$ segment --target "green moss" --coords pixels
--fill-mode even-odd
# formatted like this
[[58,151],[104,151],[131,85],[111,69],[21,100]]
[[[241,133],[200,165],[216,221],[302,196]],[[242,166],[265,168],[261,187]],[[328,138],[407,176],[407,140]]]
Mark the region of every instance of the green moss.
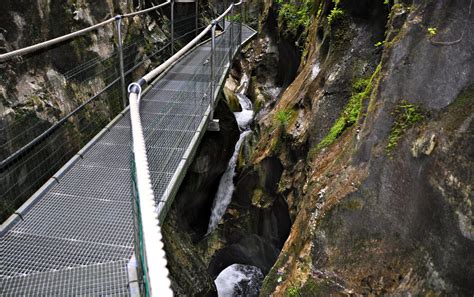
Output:
[[301,288],[300,291],[300,296],[310,297],[315,296],[333,296],[334,294],[338,295],[336,291],[332,288],[332,284],[330,280],[319,280],[316,284],[316,281],[311,277],[307,279],[307,280]]
[[332,144],[344,131],[346,129],[356,123],[360,115],[361,110],[363,101],[369,96],[372,90],[371,85],[372,78],[366,79],[360,79],[355,82],[354,81],[352,95],[342,113],[335,123],[331,128],[328,134],[316,147],[316,152]]
[[474,84],[463,90],[453,103],[452,102],[451,107],[461,107],[465,108],[467,107],[471,107],[474,99]]
[[417,123],[424,119],[424,116],[419,107],[404,100],[396,106],[391,115],[394,116],[395,120],[394,124],[392,126],[388,141],[386,148],[387,155],[391,155],[396,147],[400,139],[405,133],[408,129],[412,127]]
[[263,190],[260,188],[258,188],[254,190],[252,197],[252,205],[256,205],[257,206],[261,204],[262,200],[262,198],[264,194]]
[[350,199],[342,204],[342,205],[345,209],[352,210],[357,210],[362,208],[362,206],[361,202],[355,199]]
[[263,282],[262,286],[260,290],[260,296],[270,296],[272,292],[273,292],[275,288],[286,276],[284,273],[282,274],[278,272],[288,260],[289,256],[288,257],[288,253],[284,252],[278,257],[277,261],[265,278]]
[[291,297],[297,297],[301,296],[299,287],[291,287],[287,290],[286,295],[286,296]]

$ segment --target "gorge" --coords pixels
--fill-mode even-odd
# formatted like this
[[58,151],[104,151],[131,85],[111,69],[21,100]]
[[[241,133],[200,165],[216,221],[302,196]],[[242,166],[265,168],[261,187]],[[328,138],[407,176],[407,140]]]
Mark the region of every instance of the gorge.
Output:
[[[259,33],[242,48],[226,77],[214,114],[219,121],[219,130],[205,133],[167,216],[161,224],[172,289],[176,296],[347,296],[351,295],[430,296],[472,296],[474,292],[474,14],[472,0],[247,0],[243,19]],[[0,124],[1,156],[6,156],[25,141],[6,146],[7,139],[23,130],[42,131],[79,103],[88,94],[83,85],[65,86],[64,65],[74,64],[78,56],[94,60],[110,54],[102,44],[103,40],[114,38],[112,32],[100,31],[84,54],[77,48],[65,47],[27,71],[22,67],[16,72],[0,63]],[[30,39],[45,39],[67,28],[98,22],[104,18],[137,6],[149,7],[160,1],[38,1],[30,7],[22,1],[8,1],[0,16],[0,48],[5,51],[23,45]],[[144,37],[128,58],[140,57],[162,45],[168,33],[168,15],[156,13],[141,24],[137,18],[127,24],[129,41]],[[74,122],[80,126],[94,118],[91,129],[74,129],[62,138],[64,145],[79,147],[121,110],[120,94],[113,94],[118,101],[103,101]],[[204,0],[198,3],[203,22],[211,20],[222,1]],[[158,55],[153,61],[138,68],[132,77],[139,77],[163,61]],[[0,215],[5,218],[21,204],[10,205],[2,193]],[[45,89],[61,89],[62,100],[53,99]],[[105,74],[94,82],[105,86],[108,80]],[[42,25],[34,32],[27,19]],[[7,181],[3,178],[0,189],[6,193]],[[25,60],[26,65],[35,65],[35,60]],[[52,144],[49,155],[57,151]],[[182,10],[184,16],[192,10]]]

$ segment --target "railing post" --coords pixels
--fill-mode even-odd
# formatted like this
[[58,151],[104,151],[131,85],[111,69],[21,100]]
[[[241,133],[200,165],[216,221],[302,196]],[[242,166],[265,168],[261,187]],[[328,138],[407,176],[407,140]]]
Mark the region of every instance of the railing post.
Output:
[[127,105],[127,101],[128,101],[125,82],[124,68],[123,51],[123,45],[121,29],[122,16],[118,14],[115,18],[117,35],[118,39],[117,44],[118,42],[118,53],[119,63],[120,73],[121,85],[122,93],[123,107],[124,109]]
[[[227,7],[227,5],[226,7],[227,1],[223,1],[222,6],[223,8],[221,14],[224,13]],[[223,31],[225,31],[225,15],[222,19],[222,24],[223,22],[222,27]]]
[[174,52],[174,0],[171,0],[170,8],[171,10],[171,14],[170,12],[171,18],[171,53],[173,56]]
[[230,34],[229,49],[229,68],[233,67],[232,66],[233,54],[233,38],[234,38],[233,34],[234,28],[233,23],[234,23],[233,19],[234,15],[233,16],[234,8],[234,3],[231,4],[230,19],[230,29],[229,36]]
[[243,7],[245,2],[243,0],[240,6],[240,24],[239,41],[239,48],[241,48],[242,44],[242,34],[243,24],[243,20],[244,16],[243,15],[243,10],[244,12]]
[[217,22],[214,20],[212,21],[211,36],[212,36],[211,41],[211,57],[210,61],[211,65],[211,96],[210,100],[211,108],[210,118],[211,122],[213,119],[214,111],[214,107],[215,87],[216,86],[215,79],[215,73],[216,75],[215,66],[215,36],[216,26]]
[[199,20],[199,10],[198,6],[199,1],[197,0],[195,0],[195,36],[199,35],[198,34]]

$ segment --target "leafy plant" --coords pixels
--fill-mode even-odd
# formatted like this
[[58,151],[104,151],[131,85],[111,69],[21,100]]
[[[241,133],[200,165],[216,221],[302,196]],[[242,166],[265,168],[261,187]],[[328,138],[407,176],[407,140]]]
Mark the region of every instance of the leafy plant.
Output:
[[287,296],[290,297],[299,297],[300,295],[300,291],[298,287],[290,287],[287,292]]
[[335,20],[343,17],[344,15],[344,11],[338,6],[340,0],[333,0],[333,2],[335,5],[334,7],[329,14],[327,18],[328,20],[328,24],[331,25]]
[[437,35],[437,28],[435,27],[430,27],[427,29],[429,37],[431,38]]
[[374,46],[377,47],[383,46],[385,43],[385,41],[381,41],[376,43],[375,42]]
[[292,0],[276,0],[276,2],[279,6],[279,24],[286,23],[286,32],[296,36],[300,28],[305,28],[309,26],[310,22],[311,0],[294,1]]
[[390,133],[387,146],[386,147],[386,152],[390,156],[397,145],[400,139],[404,134],[406,130],[414,126],[414,124],[424,119],[424,116],[419,107],[404,100],[396,106],[391,115],[394,116],[395,120]]
[[292,116],[293,112],[290,110],[288,110],[284,109],[286,110],[281,110],[277,112],[275,117],[277,122],[280,126],[286,126],[290,120]]
[[341,9],[337,7],[334,7],[331,11],[327,18],[328,20],[329,25],[331,25],[335,20],[343,17],[344,15],[344,11]]

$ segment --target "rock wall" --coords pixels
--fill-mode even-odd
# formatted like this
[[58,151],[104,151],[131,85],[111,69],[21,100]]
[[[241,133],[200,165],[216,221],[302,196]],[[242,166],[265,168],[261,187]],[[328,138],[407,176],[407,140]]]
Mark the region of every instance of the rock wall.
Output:
[[[474,119],[473,67],[474,37],[470,29],[474,20],[470,1],[370,1],[313,1],[313,16],[307,35],[307,45],[298,75],[269,114],[259,121],[261,136],[250,159],[256,169],[268,158],[277,158],[284,167],[278,188],[288,203],[293,221],[292,229],[276,262],[264,281],[260,295],[316,296],[334,294],[359,294],[472,295],[474,291],[470,277],[473,273],[473,197],[472,193],[474,156],[472,152]],[[275,120],[282,124],[276,129]]]

